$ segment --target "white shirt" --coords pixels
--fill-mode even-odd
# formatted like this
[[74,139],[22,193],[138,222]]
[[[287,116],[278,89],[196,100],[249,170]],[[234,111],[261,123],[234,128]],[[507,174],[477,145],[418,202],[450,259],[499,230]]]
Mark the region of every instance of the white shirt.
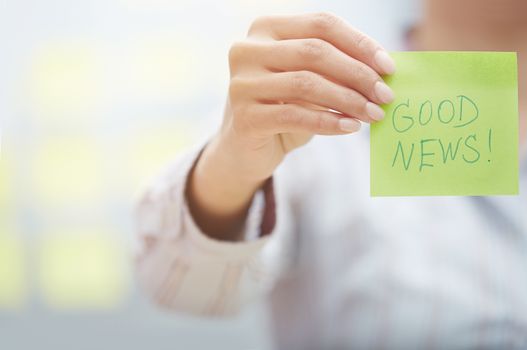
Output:
[[265,205],[262,190],[254,198],[245,229],[246,241],[234,243],[211,240],[200,231],[189,212],[183,193],[187,174],[201,148],[191,150],[174,163],[145,193],[137,210],[139,234],[145,239],[137,264],[138,276],[146,292],[161,305],[177,311],[205,315],[225,315],[234,313],[249,300],[264,296],[269,297],[277,343],[280,349],[491,349],[527,348],[527,202],[526,198],[527,164],[523,162],[521,168],[521,195],[506,197],[369,197],[369,145],[366,127],[359,134],[340,137],[316,137],[307,145],[289,154],[274,175],[274,193],[276,205],[276,225],[269,235],[259,238],[259,229]]

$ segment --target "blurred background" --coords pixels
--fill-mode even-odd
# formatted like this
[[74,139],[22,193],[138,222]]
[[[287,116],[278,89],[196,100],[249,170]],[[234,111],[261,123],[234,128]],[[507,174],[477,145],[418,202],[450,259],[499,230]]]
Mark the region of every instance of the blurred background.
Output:
[[251,21],[259,15],[323,10],[337,13],[377,39],[389,49],[401,48],[400,31],[415,20],[418,10],[411,0],[209,0],[5,0],[0,3],[0,113],[1,147],[0,170],[0,349],[210,349],[272,349],[264,305],[254,305],[237,318],[229,320],[207,320],[166,313],[149,304],[136,288],[131,264],[134,236],[132,210],[134,199],[143,184],[188,145],[209,135],[220,122],[228,80],[227,52],[231,43],[244,37]]

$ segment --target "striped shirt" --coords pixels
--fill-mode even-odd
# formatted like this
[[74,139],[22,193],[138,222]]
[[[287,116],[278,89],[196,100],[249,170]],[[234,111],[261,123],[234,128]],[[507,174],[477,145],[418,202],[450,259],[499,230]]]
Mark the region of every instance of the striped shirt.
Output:
[[189,212],[184,195],[185,178],[199,154],[200,147],[187,152],[167,168],[145,191],[137,207],[138,230],[141,243],[137,261],[138,277],[147,294],[158,303],[175,311],[210,316],[223,316],[233,314],[250,301],[262,297],[268,298],[277,346],[281,349],[527,349],[527,163],[522,162],[520,196],[498,197],[416,197],[374,198],[369,195],[369,142],[365,128],[357,135],[338,137],[316,137],[307,145],[289,155],[266,186],[254,197],[245,226],[245,239],[241,242],[223,242],[210,239],[200,231]]

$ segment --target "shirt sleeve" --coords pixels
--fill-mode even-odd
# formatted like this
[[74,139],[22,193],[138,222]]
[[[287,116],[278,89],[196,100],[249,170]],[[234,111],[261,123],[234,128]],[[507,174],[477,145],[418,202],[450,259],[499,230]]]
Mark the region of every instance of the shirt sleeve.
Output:
[[180,157],[147,186],[138,199],[135,212],[137,232],[136,269],[138,281],[142,289],[155,303],[172,310],[200,315],[217,316],[236,314],[245,303],[264,294],[272,288],[281,270],[279,255],[282,251],[279,241],[275,239],[276,234],[274,196],[272,180],[256,193],[250,207],[244,229],[244,240],[237,242],[229,242],[212,239],[203,233],[196,224],[190,212],[184,195],[187,176],[200,152],[200,148],[196,148]]

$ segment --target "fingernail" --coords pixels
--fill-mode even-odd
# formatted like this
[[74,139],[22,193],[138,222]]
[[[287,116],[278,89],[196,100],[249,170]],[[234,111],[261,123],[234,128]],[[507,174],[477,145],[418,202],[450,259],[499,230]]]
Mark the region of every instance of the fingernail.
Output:
[[395,72],[396,68],[394,60],[391,58],[387,52],[381,49],[380,49],[376,52],[375,57],[375,61],[378,67],[386,74],[392,74]]
[[383,119],[385,114],[382,108],[376,104],[375,104],[371,102],[367,102],[366,105],[366,111],[368,115],[369,116],[373,119],[377,121],[379,121]]
[[343,117],[339,119],[339,127],[342,131],[349,132],[354,132],[359,130],[361,125],[360,126],[360,122],[357,121],[346,117]]
[[394,94],[392,90],[384,83],[380,81],[377,81],[374,87],[374,90],[376,95],[382,103],[386,104],[392,102],[394,98]]

